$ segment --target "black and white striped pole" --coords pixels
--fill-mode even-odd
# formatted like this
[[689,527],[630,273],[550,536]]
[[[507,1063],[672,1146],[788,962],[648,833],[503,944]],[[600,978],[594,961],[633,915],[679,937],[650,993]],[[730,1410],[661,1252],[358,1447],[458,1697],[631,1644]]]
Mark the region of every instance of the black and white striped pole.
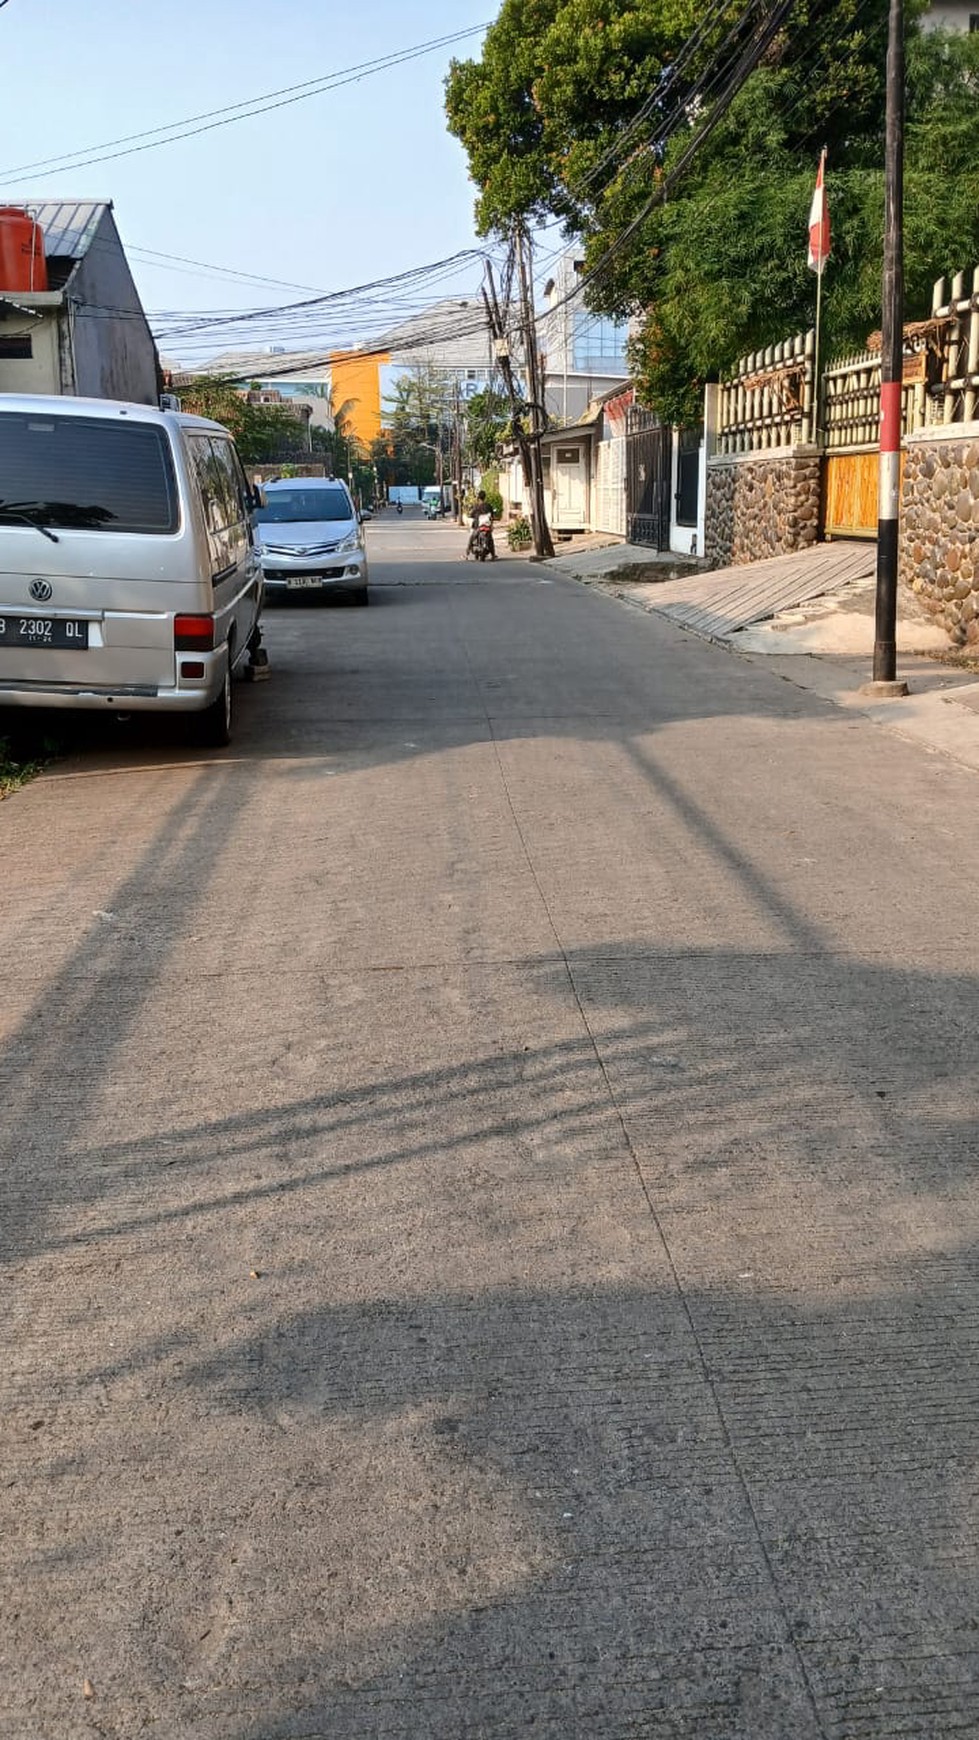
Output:
[[876,604],[873,680],[864,691],[883,699],[907,695],[907,684],[897,679],[896,658],[903,363],[903,179],[905,90],[903,0],[890,0],[886,78],[885,200],[881,349],[879,486]]

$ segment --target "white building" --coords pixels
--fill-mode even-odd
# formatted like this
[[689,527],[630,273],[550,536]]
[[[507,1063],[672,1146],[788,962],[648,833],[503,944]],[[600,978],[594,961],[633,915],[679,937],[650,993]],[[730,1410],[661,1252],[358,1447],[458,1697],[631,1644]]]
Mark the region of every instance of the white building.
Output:
[[625,354],[630,325],[590,312],[577,288],[584,271],[584,260],[571,248],[559,258],[544,288],[546,308],[539,320],[540,342],[545,378],[545,399],[549,415],[558,423],[573,424],[583,417],[592,401],[610,393],[630,376]]
[[972,32],[979,30],[979,3],[975,0],[938,0],[928,7],[922,19],[922,29],[944,29],[953,31]]
[[418,369],[438,375],[447,403],[467,400],[493,384],[499,391],[501,384],[494,364],[483,302],[464,297],[444,299],[422,313],[412,316],[372,342],[372,347],[387,354],[389,360],[383,363],[380,372],[382,403],[391,400],[399,377]]

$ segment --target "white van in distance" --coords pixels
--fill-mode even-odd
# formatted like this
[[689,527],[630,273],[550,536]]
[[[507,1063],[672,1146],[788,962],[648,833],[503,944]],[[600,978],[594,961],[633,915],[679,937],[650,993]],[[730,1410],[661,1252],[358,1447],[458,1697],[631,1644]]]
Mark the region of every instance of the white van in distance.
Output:
[[231,438],[223,427],[206,419],[111,401],[0,394],[0,706],[198,712],[196,737],[209,745],[229,742],[232,718],[232,676],[259,648],[263,582],[251,524],[254,501]]

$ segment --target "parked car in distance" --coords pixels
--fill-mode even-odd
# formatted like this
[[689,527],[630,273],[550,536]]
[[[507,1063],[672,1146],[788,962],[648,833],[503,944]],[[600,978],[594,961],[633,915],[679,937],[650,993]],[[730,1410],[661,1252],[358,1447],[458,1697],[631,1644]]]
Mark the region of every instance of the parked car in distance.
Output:
[[267,595],[301,591],[315,596],[329,591],[349,596],[360,605],[368,604],[368,566],[362,522],[344,482],[333,478],[289,478],[272,481],[263,486],[264,501],[256,513],[258,541]]
[[209,420],[137,404],[63,397],[0,394],[0,707],[196,712],[197,740],[213,745],[229,742],[232,722],[232,676],[259,652],[263,581],[250,522],[254,501],[228,430]]

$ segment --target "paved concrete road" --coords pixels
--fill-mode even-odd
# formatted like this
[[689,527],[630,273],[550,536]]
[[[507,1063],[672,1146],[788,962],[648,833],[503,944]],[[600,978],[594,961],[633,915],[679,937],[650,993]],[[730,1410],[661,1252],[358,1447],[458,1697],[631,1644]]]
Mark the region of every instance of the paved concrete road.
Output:
[[99,741],[0,808],[3,1067],[2,1672],[3,1740],[313,1740],[460,1740],[534,1733],[555,1740],[877,1740],[979,1733],[978,1375],[976,776],[668,625],[519,561],[482,571],[456,562],[459,533],[388,516],[370,528],[377,596],[369,611],[285,607],[269,616],[273,682],[245,692],[235,749],[208,759],[153,738]]

